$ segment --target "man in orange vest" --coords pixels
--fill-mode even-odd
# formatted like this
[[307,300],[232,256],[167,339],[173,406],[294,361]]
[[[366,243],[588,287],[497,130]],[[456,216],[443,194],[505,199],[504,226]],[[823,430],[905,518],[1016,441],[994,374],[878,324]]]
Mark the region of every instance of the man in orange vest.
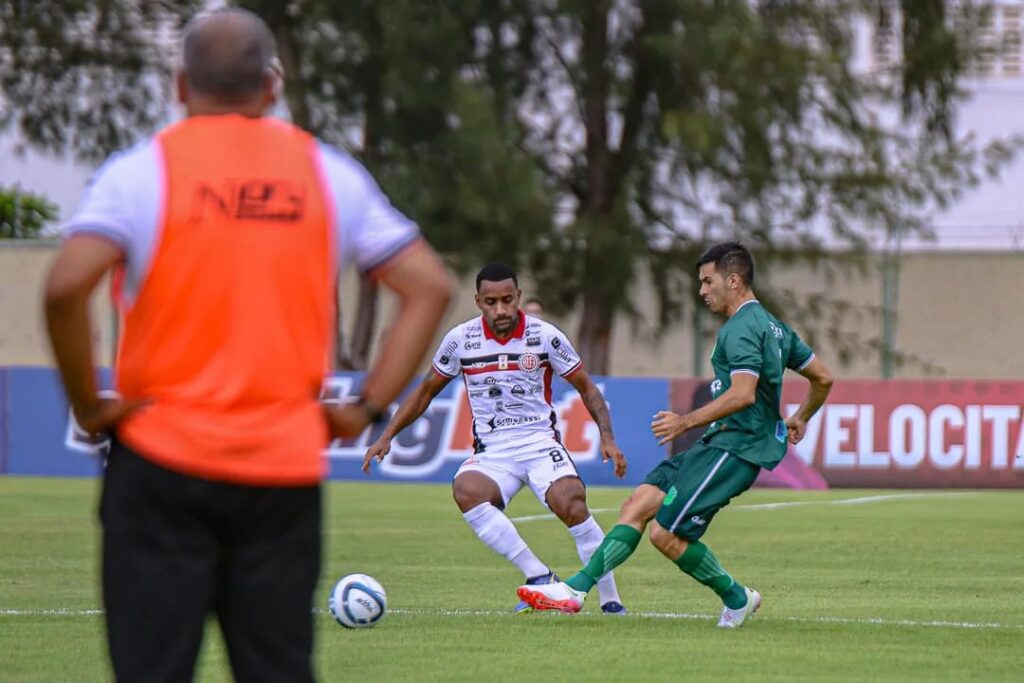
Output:
[[[103,595],[111,660],[117,680],[174,681],[191,680],[207,614],[218,615],[236,680],[312,680],[312,600],[321,561],[321,481],[327,466],[321,454],[331,438],[357,435],[391,403],[421,363],[450,298],[453,286],[442,262],[357,162],[286,123],[263,117],[282,86],[271,33],[258,16],[236,8],[202,14],[186,26],[178,88],[188,117],[107,161],[91,181],[46,283],[46,317],[53,350],[74,415],[84,431],[114,435],[101,497]],[[357,404],[323,407],[317,398],[331,355],[336,277],[342,260],[350,261],[394,291],[402,303]],[[96,391],[88,305],[91,292],[110,269],[119,269],[121,328],[115,379],[121,400],[99,400]]]

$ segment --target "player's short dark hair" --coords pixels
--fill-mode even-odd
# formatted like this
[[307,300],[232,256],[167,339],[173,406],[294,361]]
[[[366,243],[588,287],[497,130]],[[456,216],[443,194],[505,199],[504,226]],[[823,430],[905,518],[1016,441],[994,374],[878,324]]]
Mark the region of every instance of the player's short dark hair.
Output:
[[699,271],[702,266],[708,263],[714,263],[716,270],[721,273],[724,277],[735,272],[741,278],[747,287],[752,287],[754,280],[754,265],[752,257],[747,248],[737,241],[730,241],[716,244],[707,249],[698,259],[696,265],[696,270]]
[[505,264],[497,262],[493,262],[484,266],[478,273],[476,277],[476,289],[478,293],[482,281],[500,282],[511,278],[518,289],[518,280],[516,272],[509,266]]
[[253,12],[235,7],[227,7],[200,13],[185,26],[182,47],[183,69],[190,88],[197,93],[214,97],[228,103],[244,102],[261,92],[276,53],[275,40],[265,22]]

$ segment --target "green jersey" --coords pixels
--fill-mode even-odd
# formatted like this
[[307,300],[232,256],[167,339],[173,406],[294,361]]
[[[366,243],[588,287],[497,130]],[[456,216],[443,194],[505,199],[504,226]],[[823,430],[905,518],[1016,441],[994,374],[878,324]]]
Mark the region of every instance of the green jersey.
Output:
[[711,358],[715,378],[711,385],[712,396],[717,397],[731,387],[731,377],[739,372],[757,376],[755,403],[746,408],[710,424],[702,439],[704,443],[729,452],[753,464],[773,470],[786,453],[787,431],[780,412],[782,381],[786,368],[800,370],[812,361],[814,354],[793,330],[766,311],[758,301],[752,300],[743,304],[721,328]]

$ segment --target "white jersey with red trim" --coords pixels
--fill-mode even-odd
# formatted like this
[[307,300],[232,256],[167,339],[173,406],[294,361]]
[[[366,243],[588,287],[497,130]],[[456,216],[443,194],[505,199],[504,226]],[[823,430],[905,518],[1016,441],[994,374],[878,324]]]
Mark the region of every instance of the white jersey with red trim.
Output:
[[463,377],[473,418],[474,451],[479,454],[503,453],[549,440],[561,441],[552,401],[551,380],[554,373],[566,378],[582,367],[581,359],[565,335],[555,326],[541,319],[528,316],[520,310],[518,326],[507,340],[497,339],[482,316],[461,323],[447,333],[433,359],[433,370],[445,378]]

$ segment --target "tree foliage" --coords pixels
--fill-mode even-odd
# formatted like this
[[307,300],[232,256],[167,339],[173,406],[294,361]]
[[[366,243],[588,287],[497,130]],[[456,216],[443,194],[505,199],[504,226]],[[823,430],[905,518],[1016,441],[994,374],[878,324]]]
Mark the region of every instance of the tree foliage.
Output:
[[[981,10],[969,3],[952,5],[940,0],[760,0],[581,0],[465,1],[440,5],[422,0],[343,3],[304,2],[293,24],[303,100],[293,111],[308,111],[312,129],[342,142],[354,127],[364,134],[353,142],[398,204],[413,216],[458,269],[496,258],[529,270],[556,311],[580,310],[579,345],[592,370],[607,371],[612,323],[619,314],[635,315],[636,282],[649,277],[660,295],[656,328],[664,329],[693,305],[692,262],[711,239],[739,236],[754,248],[763,264],[819,259],[828,244],[855,256],[892,235],[927,230],[926,218],[1010,158],[1014,145],[1000,142],[983,147],[955,135],[955,112],[964,94],[959,86],[977,49]],[[876,69],[854,51],[858,25],[869,26],[884,13],[900,19],[903,60]]]
[[[1010,159],[1016,140],[983,145],[956,135],[955,114],[964,96],[961,83],[981,45],[978,30],[985,8],[942,0],[640,0],[354,0],[350,2],[243,0],[272,26],[288,75],[286,96],[294,122],[354,152],[368,165],[397,205],[418,221],[431,241],[463,272],[495,258],[529,271],[556,312],[579,311],[578,346],[592,371],[607,372],[612,325],[618,315],[636,315],[637,283],[647,277],[659,293],[658,330],[670,325],[693,306],[692,262],[709,240],[738,236],[754,249],[763,270],[798,260],[816,262],[827,248],[841,248],[852,258],[894,235],[927,231],[927,217]],[[16,123],[29,143],[51,149],[70,147],[80,156],[99,156],[155,125],[165,111],[168,32],[199,2],[0,2],[0,84],[5,124]],[[855,50],[858,35],[884,17],[897,26],[902,59],[878,66]],[[373,326],[375,291],[365,284],[355,346],[364,357]],[[784,301],[787,293],[767,290],[759,295]],[[820,302],[799,307],[813,318]]]
[[41,235],[46,226],[57,219],[57,206],[43,195],[23,191],[18,187],[0,187],[0,239],[11,239],[34,238]]
[[169,76],[175,50],[174,29],[204,3],[199,0],[150,0],[141,3],[128,0],[0,0],[0,129],[15,126],[24,144],[58,154],[68,152],[80,160],[96,161],[130,144],[168,118]]

